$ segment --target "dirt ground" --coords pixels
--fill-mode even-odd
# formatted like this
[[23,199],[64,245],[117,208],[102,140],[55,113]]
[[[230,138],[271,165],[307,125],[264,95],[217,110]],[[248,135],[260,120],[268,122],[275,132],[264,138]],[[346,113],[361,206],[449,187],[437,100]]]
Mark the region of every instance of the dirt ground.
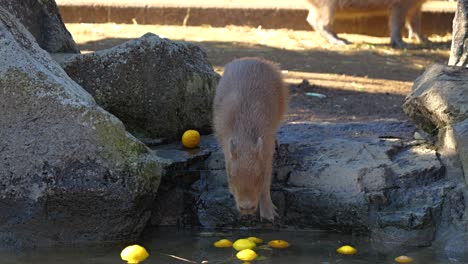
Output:
[[[412,83],[424,70],[427,65],[434,63],[447,63],[449,55],[450,36],[430,36],[431,44],[427,45],[412,44],[408,50],[394,50],[389,47],[387,38],[344,34],[340,35],[355,43],[349,46],[337,47],[329,45],[313,31],[294,31],[285,29],[269,30],[254,28],[229,26],[224,28],[213,28],[209,26],[197,27],[105,24],[66,24],[83,53],[108,48],[149,32],[174,40],[190,41],[204,48],[215,70],[222,74],[224,64],[235,58],[247,56],[260,56],[279,63],[283,71],[285,79],[291,89],[291,98],[288,122],[321,121],[335,122],[364,121],[387,119],[406,119],[401,107],[405,97],[411,90]],[[326,97],[318,97],[311,93],[321,94]]]

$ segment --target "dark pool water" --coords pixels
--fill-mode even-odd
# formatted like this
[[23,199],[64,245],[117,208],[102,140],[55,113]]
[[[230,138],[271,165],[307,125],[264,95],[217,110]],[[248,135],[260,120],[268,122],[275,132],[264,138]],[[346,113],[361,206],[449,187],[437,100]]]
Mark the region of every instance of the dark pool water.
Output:
[[[370,263],[396,263],[393,259],[400,255],[408,255],[415,259],[413,263],[428,264],[468,263],[468,259],[450,258],[444,254],[443,250],[431,247],[425,248],[404,248],[378,243],[371,243],[367,238],[363,237],[320,231],[267,231],[249,230],[230,232],[191,231],[168,228],[161,228],[145,232],[139,244],[145,247],[151,255],[144,263],[184,264],[189,263],[200,263],[207,260],[209,264],[216,264],[243,263],[235,259],[235,251],[231,249],[218,249],[213,246],[213,242],[219,239],[226,238],[233,240],[250,236],[256,236],[265,240],[282,239],[291,243],[291,247],[287,249],[257,250],[258,254],[265,257],[266,259],[254,262],[260,264],[293,264]],[[109,264],[124,263],[119,255],[125,244],[85,247],[51,248],[44,248],[28,250],[0,250],[0,264],[18,263],[23,264],[37,263],[46,264],[82,264]],[[336,253],[336,249],[343,244],[350,244],[357,248],[358,254],[350,256],[344,256]],[[189,262],[175,259],[169,255],[180,257],[193,262]]]

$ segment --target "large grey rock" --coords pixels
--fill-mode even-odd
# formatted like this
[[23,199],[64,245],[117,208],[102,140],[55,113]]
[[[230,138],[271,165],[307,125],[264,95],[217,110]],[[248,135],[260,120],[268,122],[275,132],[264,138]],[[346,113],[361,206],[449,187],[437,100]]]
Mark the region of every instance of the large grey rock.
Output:
[[458,0],[457,10],[453,22],[453,33],[451,49],[451,53],[449,61],[449,65],[454,66],[466,66],[468,62],[468,0]]
[[414,83],[412,92],[407,97],[403,105],[403,109],[408,116],[420,127],[432,135],[436,135],[439,129],[444,127],[464,120],[468,118],[468,91],[467,87],[468,79],[468,70],[461,68],[434,64],[428,67],[424,73]]
[[438,135],[440,151],[443,156],[452,156],[452,160],[460,160],[462,166],[464,171],[464,175],[468,182],[468,156],[467,152],[468,144],[468,72],[465,68],[440,65],[432,65],[414,83],[412,93],[407,97],[403,106],[404,111],[410,116],[417,125],[433,135]]
[[60,243],[73,243],[132,240],[138,237],[150,217],[149,207],[155,196],[161,173],[159,164],[148,148],[126,132],[121,121],[97,105],[91,95],[69,78],[60,66],[56,64],[46,52],[38,46],[33,37],[11,14],[0,8],[0,204],[0,247],[19,246],[41,246]]
[[152,34],[147,34],[140,38],[129,41],[113,48],[89,54],[72,56],[64,60],[61,64],[69,76],[91,93],[101,106],[121,119],[129,130],[147,137],[175,139],[179,139],[182,132],[187,129],[196,129],[203,133],[210,132],[211,125],[212,100],[219,76],[213,70],[207,59],[205,52],[195,45],[188,43],[171,41]]
[[[436,236],[450,245],[455,243],[442,237],[449,229],[456,230],[451,232],[466,237],[468,224],[468,213],[466,185],[468,181],[468,156],[467,151],[468,141],[468,72],[465,67],[458,67],[439,65],[431,65],[414,83],[412,93],[406,98],[403,109],[418,126],[438,138],[437,147],[438,155],[444,165],[446,177],[452,182],[452,186],[446,186],[442,195],[435,194],[427,198],[442,197],[443,205],[430,209],[430,214],[440,216],[436,226]],[[466,30],[467,26],[466,15],[467,1],[463,0],[459,2],[459,8],[454,23],[454,38],[452,44],[452,55],[450,61],[452,65],[462,66],[466,64]],[[405,238],[398,233],[391,230],[380,235],[395,238],[400,241]],[[432,233],[426,233],[426,237],[431,237]],[[431,226],[424,220],[426,226]],[[452,252],[459,252],[458,248]]]
[[0,0],[0,7],[2,7],[19,19],[19,20],[30,32],[34,36],[40,47],[50,52],[62,52],[79,53],[79,50],[71,35],[66,28],[63,22],[57,6],[54,0]]
[[[377,122],[366,124],[289,124],[280,129],[278,136],[279,145],[275,159],[272,198],[281,217],[275,224],[285,227],[331,228],[341,230],[353,230],[371,233],[373,239],[408,245],[429,245],[436,235],[437,227],[447,194],[457,183],[446,177],[444,168],[432,146],[420,141],[409,141],[415,128],[404,122]],[[249,222],[239,221],[239,216],[234,207],[234,201],[228,190],[222,152],[213,137],[204,137],[199,150],[188,152],[173,145],[155,148],[155,152],[168,160],[170,164],[177,164],[178,169],[164,173],[162,188],[171,189],[178,188],[190,204],[185,203],[179,216],[171,215],[170,219],[184,219],[171,224],[198,225],[206,227],[238,227],[252,224]],[[268,223],[256,223],[257,227],[266,227]],[[174,158],[185,156],[185,161]],[[453,206],[461,206],[458,200]],[[179,182],[185,178],[185,185]]]
[[[444,170],[434,151],[429,146],[397,140],[387,140],[375,138],[349,138],[344,137],[312,141],[284,141],[279,150],[277,162],[277,180],[284,179],[287,208],[282,220],[288,225],[300,224],[305,227],[318,227],[342,230],[354,230],[369,231],[373,238],[388,241],[390,237],[377,235],[391,231],[395,236],[395,241],[410,245],[425,245],[430,244],[435,234],[435,216],[431,213],[441,206],[443,193],[439,193],[445,188]],[[304,130],[298,129],[295,134],[288,130],[289,137],[302,134]]]

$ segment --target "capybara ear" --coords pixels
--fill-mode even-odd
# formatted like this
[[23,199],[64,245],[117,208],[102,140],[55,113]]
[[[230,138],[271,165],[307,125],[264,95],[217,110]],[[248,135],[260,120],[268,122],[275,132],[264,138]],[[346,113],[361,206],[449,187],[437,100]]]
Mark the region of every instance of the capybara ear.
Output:
[[238,157],[238,153],[236,143],[231,137],[229,140],[229,151],[231,160],[236,160]]
[[257,152],[257,157],[261,159],[262,158],[263,146],[263,141],[262,137],[259,137],[257,140],[255,148],[256,154]]

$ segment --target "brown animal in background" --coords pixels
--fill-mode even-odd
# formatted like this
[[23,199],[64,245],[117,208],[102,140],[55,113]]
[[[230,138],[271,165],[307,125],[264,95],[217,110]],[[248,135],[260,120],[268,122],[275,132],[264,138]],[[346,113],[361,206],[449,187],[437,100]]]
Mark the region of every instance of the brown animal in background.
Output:
[[356,17],[367,13],[387,11],[390,10],[390,15],[389,19],[391,44],[392,47],[403,47],[407,45],[402,39],[402,30],[406,20],[410,38],[414,38],[419,42],[424,42],[428,40],[421,34],[421,6],[427,0],[307,0],[307,4],[309,11],[307,19],[308,23],[318,32],[331,43],[341,45],[350,44],[347,40],[338,37],[335,33],[331,31],[331,26],[334,20],[335,14],[338,12],[354,13]]
[[276,209],[271,199],[270,192],[272,173],[272,163],[275,145],[276,133],[287,109],[288,99],[288,91],[284,84],[279,68],[271,62],[258,58],[241,58],[233,61],[226,65],[224,73],[218,85],[214,101],[214,126],[215,134],[222,147],[224,155],[229,188],[235,199],[237,208],[242,215],[249,214],[255,214],[259,208],[261,218],[272,220],[277,216]]

